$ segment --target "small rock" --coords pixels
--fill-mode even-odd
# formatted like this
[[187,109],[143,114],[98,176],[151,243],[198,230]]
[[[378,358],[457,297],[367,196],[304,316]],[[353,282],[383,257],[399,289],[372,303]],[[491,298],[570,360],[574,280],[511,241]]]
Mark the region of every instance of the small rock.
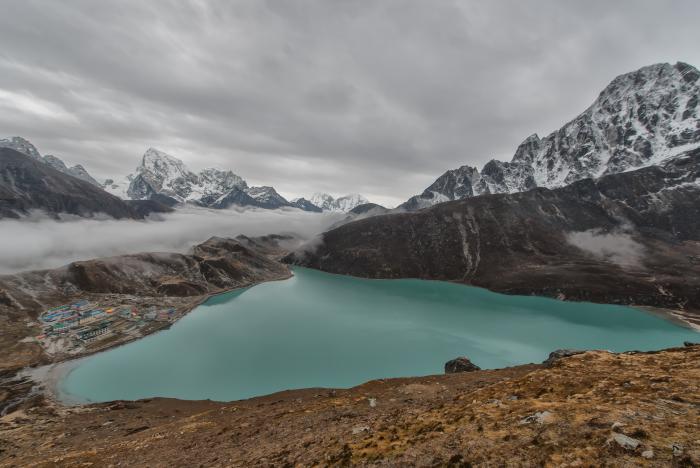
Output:
[[683,449],[684,449],[682,445],[675,443],[671,445],[672,451],[674,457],[678,457],[682,455],[683,453]]
[[372,409],[373,408],[377,406],[377,402],[376,398],[370,398],[368,399],[369,403],[369,405]]
[[624,423],[618,422],[614,422],[611,427],[612,431],[616,432],[620,432],[620,431],[625,425]]
[[628,450],[634,450],[638,448],[641,443],[639,440],[630,437],[620,433],[613,433],[609,441],[613,441],[617,443],[621,448]]
[[584,353],[585,351],[581,350],[569,349],[559,349],[550,353],[547,359],[542,363],[549,367],[553,365],[559,359],[575,355]]
[[686,341],[683,343],[685,347],[688,347],[700,345],[700,343],[698,343],[694,342]]
[[480,370],[482,368],[472,363],[467,357],[463,356],[462,357],[458,357],[445,363],[444,372],[447,374],[463,372],[471,372]]
[[641,453],[641,456],[646,459],[653,459],[654,457],[654,451],[652,450],[646,450]]
[[371,429],[367,426],[356,426],[352,428],[352,434],[354,435],[359,434],[365,432],[369,432],[370,430]]
[[513,401],[514,401],[518,400],[518,396],[516,395],[512,395],[508,397],[508,400]]
[[543,424],[549,421],[552,417],[552,413],[548,411],[540,411],[542,412],[537,412],[531,415],[524,418],[520,421],[520,425],[537,423],[538,424]]

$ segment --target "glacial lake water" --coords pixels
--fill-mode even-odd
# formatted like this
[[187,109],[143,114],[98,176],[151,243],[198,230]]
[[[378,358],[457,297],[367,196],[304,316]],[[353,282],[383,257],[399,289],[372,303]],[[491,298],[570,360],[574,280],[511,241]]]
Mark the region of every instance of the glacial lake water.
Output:
[[544,360],[549,352],[558,348],[607,349],[615,351],[650,350],[682,345],[683,340],[699,341],[699,333],[643,311],[621,306],[563,302],[545,298],[503,295],[476,288],[442,282],[413,280],[364,280],[295,267],[293,279],[271,282],[213,297],[165,331],[78,361],[58,383],[59,396],[71,401],[101,401],[144,398],[153,396],[230,401],[287,389],[311,387],[350,387],[372,379],[442,373],[445,361],[464,354],[483,368],[495,368]]

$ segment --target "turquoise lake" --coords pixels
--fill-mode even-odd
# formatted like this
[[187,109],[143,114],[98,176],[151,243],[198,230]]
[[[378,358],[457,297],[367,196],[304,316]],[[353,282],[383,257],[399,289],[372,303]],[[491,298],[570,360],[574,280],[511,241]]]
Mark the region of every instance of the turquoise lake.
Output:
[[556,348],[605,349],[614,351],[649,350],[681,345],[684,340],[699,341],[700,334],[653,315],[628,307],[558,301],[546,298],[502,295],[476,288],[441,282],[414,280],[364,280],[295,267],[293,279],[271,282],[213,297],[165,331],[79,361],[58,383],[58,392],[64,399],[81,402],[147,398],[156,396],[189,399],[235,400],[287,389],[311,387],[349,387],[377,378],[439,374],[447,360],[464,354],[484,369],[541,361]]

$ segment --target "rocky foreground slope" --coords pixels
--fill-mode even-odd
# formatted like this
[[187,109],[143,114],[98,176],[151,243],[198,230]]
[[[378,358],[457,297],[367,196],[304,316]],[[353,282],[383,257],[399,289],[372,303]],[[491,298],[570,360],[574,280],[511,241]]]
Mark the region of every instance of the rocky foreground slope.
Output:
[[486,195],[441,204],[417,212],[388,214],[356,221],[326,232],[313,248],[290,255],[286,261],[330,272],[372,278],[420,278],[461,282],[511,294],[535,294],[566,299],[653,306],[685,311],[689,320],[700,322],[700,151],[695,149],[662,165],[580,181],[558,189],[537,188],[523,193]]
[[226,403],[181,401],[162,399],[109,403],[73,408],[58,407],[37,400],[34,407],[0,418],[0,465],[83,466],[364,466],[698,466],[700,462],[700,345],[658,352],[614,354],[597,350],[557,360],[550,366],[536,365],[449,375],[373,381],[348,390],[310,389],[284,392],[249,400]]

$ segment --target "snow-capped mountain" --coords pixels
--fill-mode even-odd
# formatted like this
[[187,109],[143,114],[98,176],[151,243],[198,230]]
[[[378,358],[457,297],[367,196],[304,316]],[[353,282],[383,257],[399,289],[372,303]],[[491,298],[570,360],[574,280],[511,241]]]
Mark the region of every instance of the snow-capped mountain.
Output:
[[654,165],[700,145],[700,71],[687,64],[679,62],[674,65],[665,63],[652,65],[617,77],[603,90],[593,104],[581,114],[558,130],[541,139],[535,134],[528,137],[519,145],[511,162],[491,161],[484,166],[481,172],[466,166],[447,172],[421,194],[411,198],[400,207],[407,209],[418,209],[438,203],[488,193],[510,193],[528,190],[537,186],[551,188],[563,186],[584,178],[597,178],[603,175]]
[[422,194],[412,197],[406,202],[400,206],[400,208],[410,210],[421,209],[439,203],[452,200],[470,197],[479,194],[474,191],[475,186],[480,179],[479,173],[477,169],[466,165],[453,170],[448,170],[426,189]]
[[326,193],[321,193],[317,192],[312,195],[309,200],[312,204],[320,208],[324,211],[344,212],[348,212],[357,206],[368,203],[367,199],[361,195],[357,194],[350,194],[336,198]]
[[249,187],[245,180],[231,171],[211,168],[204,169],[198,173],[191,171],[181,160],[155,148],[149,148],[143,155],[141,163],[132,174],[120,180],[107,180],[103,186],[105,190],[122,198],[139,200],[150,199],[156,200],[171,206],[180,203],[190,203],[211,208],[224,209],[232,206],[253,207],[268,209],[275,209],[285,207],[295,207],[307,211],[320,211],[320,209],[308,203],[290,203],[271,186],[263,186]]
[[258,187],[250,187],[244,191],[252,198],[258,202],[260,207],[273,209],[291,205],[291,204],[272,187],[268,186],[260,186]]
[[127,178],[130,182],[127,191],[128,197],[132,199],[150,199],[154,193],[167,196],[182,203],[191,202],[208,205],[235,188],[243,189],[247,188],[246,182],[239,176],[230,171],[224,171],[216,169],[205,169],[197,174],[188,169],[182,161],[154,148],[149,148],[143,155],[142,161],[132,176]]
[[190,202],[208,206],[235,188],[242,189],[248,188],[246,182],[239,176],[230,171],[226,171],[210,168],[203,170],[198,174],[188,169],[182,161],[166,153],[150,147],[143,155],[141,163],[136,169],[134,173],[119,181],[108,180],[105,184],[105,190],[122,197],[136,200],[151,199],[156,195],[168,197],[179,203]]
[[25,139],[19,136],[9,137],[11,138],[0,139],[0,147],[5,147],[13,149],[33,158],[38,160],[42,160],[42,157],[36,148],[32,143]]
[[33,144],[27,140],[21,137],[10,137],[12,138],[0,139],[0,147],[5,147],[13,149],[22,153],[32,158],[42,162],[59,171],[90,183],[101,188],[102,185],[97,182],[85,169],[82,165],[77,165],[69,167],[59,158],[53,155],[46,155],[42,156]]

